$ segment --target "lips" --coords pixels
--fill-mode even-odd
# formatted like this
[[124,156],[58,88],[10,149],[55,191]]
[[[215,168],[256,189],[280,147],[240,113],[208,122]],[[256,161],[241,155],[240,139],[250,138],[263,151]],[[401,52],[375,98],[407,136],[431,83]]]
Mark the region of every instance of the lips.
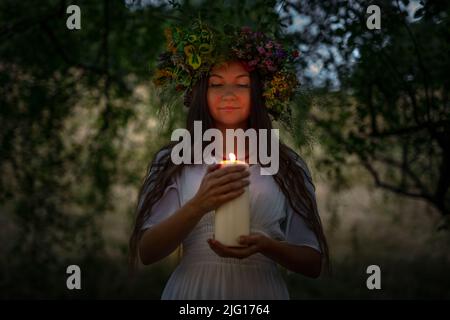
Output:
[[219,110],[230,111],[240,109],[239,107],[228,106],[224,106],[224,107],[219,108]]

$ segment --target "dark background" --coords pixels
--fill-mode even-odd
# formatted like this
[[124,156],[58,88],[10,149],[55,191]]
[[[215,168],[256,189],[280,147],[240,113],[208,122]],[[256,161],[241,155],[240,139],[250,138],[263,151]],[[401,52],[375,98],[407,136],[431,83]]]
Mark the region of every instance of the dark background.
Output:
[[[133,221],[137,193],[149,162],[158,148],[168,141],[172,130],[183,126],[185,111],[180,97],[160,95],[152,86],[151,79],[159,53],[165,49],[163,29],[172,23],[187,23],[191,17],[200,15],[210,23],[226,22],[252,26],[266,32],[287,37],[285,42],[297,46],[301,53],[298,74],[302,84],[302,93],[294,103],[293,134],[282,131],[282,137],[305,158],[313,174],[319,208],[331,249],[334,274],[315,280],[284,272],[292,298],[371,299],[450,298],[449,276],[450,150],[449,67],[449,1],[174,1],[24,1],[2,0],[0,8],[0,298],[158,298],[177,260],[176,253],[156,265],[141,268],[134,278],[129,278],[126,265],[127,243]],[[69,291],[66,287],[66,267],[72,264],[80,265],[82,275],[82,290]],[[381,290],[368,290],[366,269],[371,263],[381,267]],[[73,3],[81,8],[81,30],[68,30],[66,8]],[[381,30],[368,30],[366,8],[373,3],[381,8]]]

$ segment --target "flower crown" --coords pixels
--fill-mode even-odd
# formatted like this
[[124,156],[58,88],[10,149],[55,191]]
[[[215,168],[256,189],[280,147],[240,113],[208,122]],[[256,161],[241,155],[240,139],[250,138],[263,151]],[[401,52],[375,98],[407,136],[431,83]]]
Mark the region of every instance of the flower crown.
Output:
[[160,55],[153,81],[156,86],[165,86],[171,83],[176,83],[176,91],[184,91],[185,95],[184,104],[188,106],[192,88],[201,77],[208,73],[213,65],[227,60],[234,59],[240,60],[248,72],[257,70],[262,79],[263,85],[263,95],[266,107],[275,120],[290,114],[289,102],[296,93],[299,85],[295,71],[295,62],[299,54],[298,50],[287,50],[279,43],[270,38],[261,32],[253,32],[250,27],[235,28],[229,25],[224,26],[223,31],[215,29],[203,23],[200,19],[196,19],[190,27],[169,27],[164,30],[167,43],[167,51]]

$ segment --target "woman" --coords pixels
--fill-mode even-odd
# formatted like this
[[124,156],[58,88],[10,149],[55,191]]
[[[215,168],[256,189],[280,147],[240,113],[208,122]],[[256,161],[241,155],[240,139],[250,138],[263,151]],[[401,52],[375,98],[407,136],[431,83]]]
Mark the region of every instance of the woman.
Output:
[[[278,173],[272,176],[260,174],[260,165],[221,167],[217,165],[174,165],[170,158],[170,151],[174,144],[169,144],[158,152],[140,192],[136,222],[130,242],[133,263],[138,255],[145,265],[156,262],[173,252],[181,244],[183,248],[183,257],[167,283],[161,299],[289,299],[289,293],[277,265],[316,279],[328,260],[328,248],[317,210],[313,184],[307,166],[293,150],[280,142]],[[207,75],[199,78],[192,89],[186,126],[193,136],[193,121],[202,121],[203,129],[216,128],[224,133],[226,129],[271,129],[272,125],[265,104],[262,82],[258,71],[249,69],[245,61],[235,59],[218,64],[214,64]],[[214,240],[214,210],[224,203],[241,195],[248,184],[250,190],[251,214],[251,234],[240,238],[243,247],[228,247]]]

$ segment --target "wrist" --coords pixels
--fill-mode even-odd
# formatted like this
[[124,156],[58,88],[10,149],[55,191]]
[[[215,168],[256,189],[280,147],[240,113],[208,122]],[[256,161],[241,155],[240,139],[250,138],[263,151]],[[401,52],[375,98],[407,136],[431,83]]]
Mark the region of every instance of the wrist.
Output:
[[194,198],[192,198],[192,199],[187,202],[186,202],[185,206],[188,213],[192,216],[196,218],[201,218],[204,214],[201,208]]
[[273,250],[274,246],[276,246],[276,243],[277,241],[267,236],[264,236],[264,238],[260,245],[259,251],[264,255],[270,255],[270,254]]

